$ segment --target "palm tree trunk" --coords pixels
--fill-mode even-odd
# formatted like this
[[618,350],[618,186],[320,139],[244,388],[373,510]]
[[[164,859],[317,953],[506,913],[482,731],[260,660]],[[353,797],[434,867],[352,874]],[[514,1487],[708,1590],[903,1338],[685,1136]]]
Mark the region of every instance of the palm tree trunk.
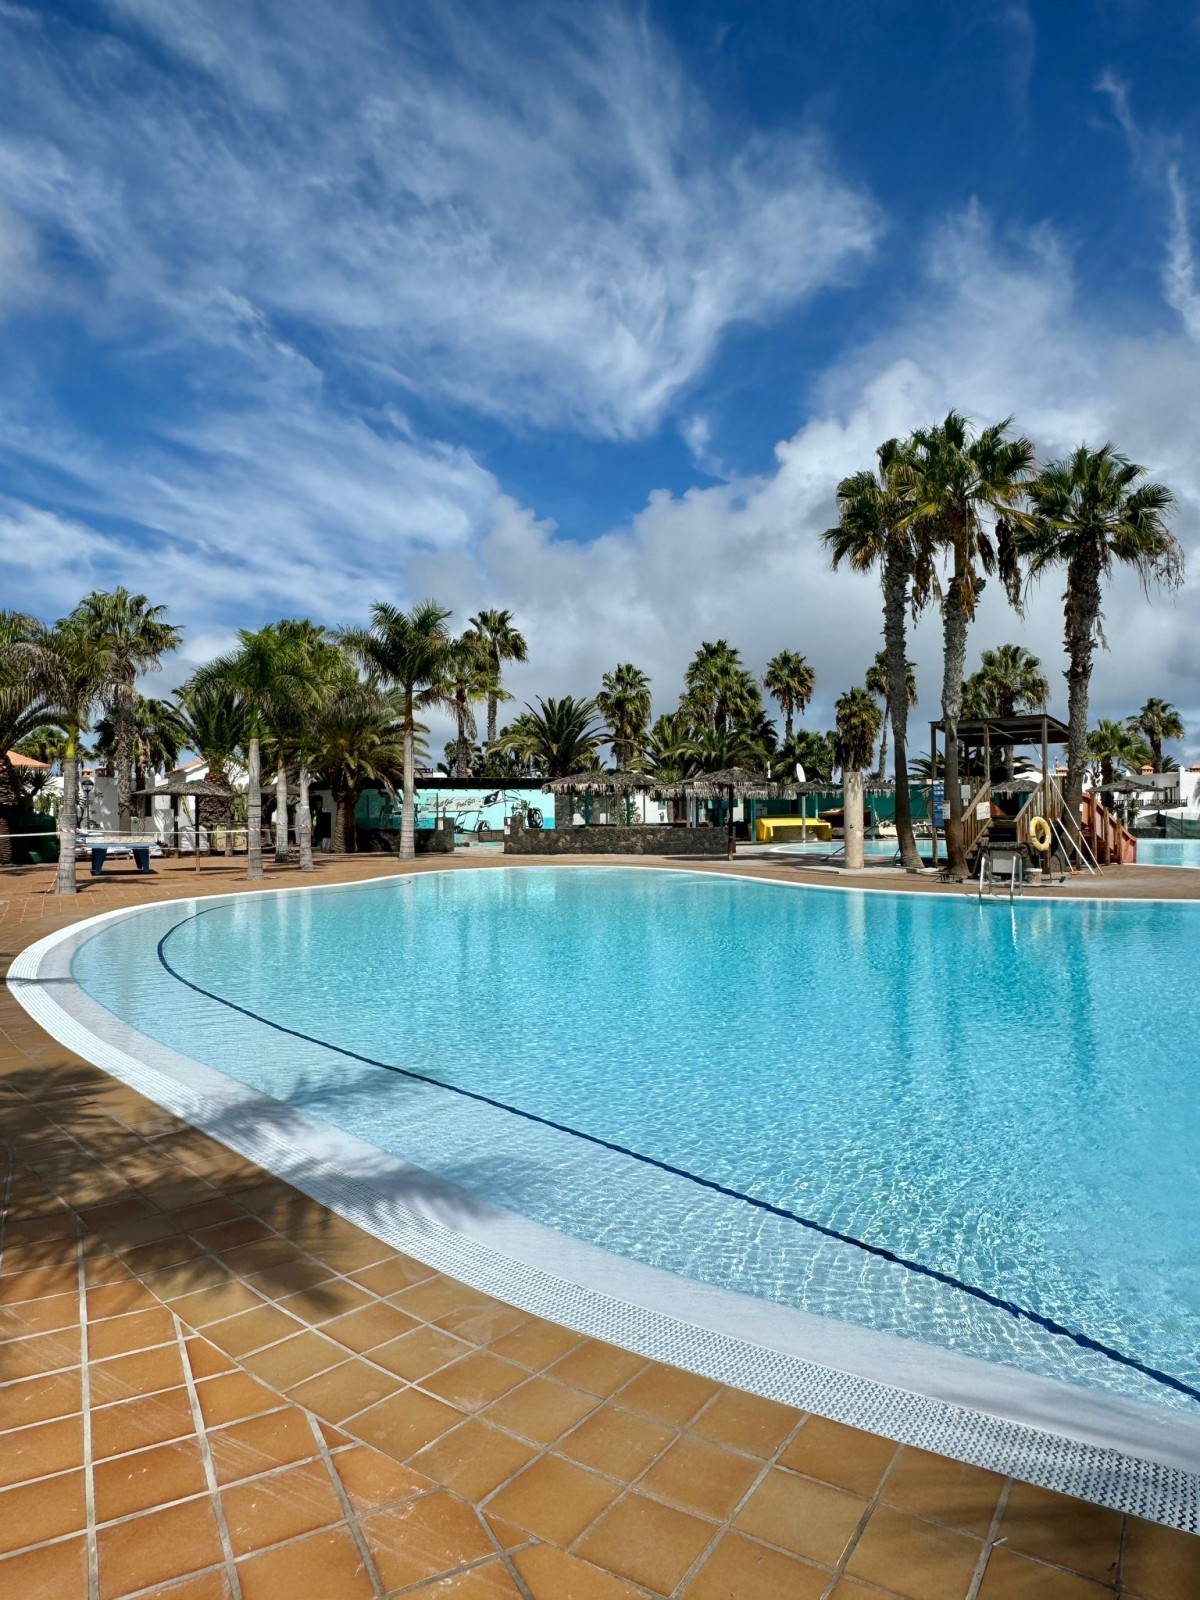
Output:
[[309,798],[310,774],[306,763],[302,760],[299,768],[297,816],[297,828],[299,859],[299,864],[301,872],[311,872],[313,868],[312,841],[312,817]]
[[415,761],[414,755],[415,733],[413,711],[413,693],[410,685],[406,691],[406,698],[403,737],[403,781],[402,816],[399,860],[410,861],[415,858]]
[[280,763],[275,776],[275,857],[277,866],[286,864],[289,858],[289,838],[286,770]]
[[131,812],[133,755],[134,683],[132,680],[119,686],[114,705],[116,726],[115,755],[119,832],[127,832],[131,825]]
[[847,868],[853,870],[861,870],[864,866],[863,812],[864,806],[864,777],[862,771],[843,771],[845,863]]
[[466,731],[466,708],[460,705],[456,708],[457,718],[457,739],[455,763],[457,777],[462,778],[471,776],[470,745]]
[[495,694],[489,693],[487,697],[487,743],[489,747],[495,742],[497,735],[497,718],[498,700]]
[[1080,830],[1084,772],[1086,768],[1090,680],[1101,601],[1098,565],[1079,561],[1069,564],[1067,577],[1066,642],[1068,658],[1068,745],[1064,803],[1069,837],[1077,840]]
[[884,713],[882,721],[876,778],[881,782],[885,779],[887,758],[891,700],[889,695],[885,696]]
[[944,672],[942,698],[945,749],[944,776],[946,815],[945,829],[948,870],[953,877],[962,881],[966,875],[966,864],[963,846],[963,808],[960,783],[960,759],[958,735],[958,722],[961,715],[968,621],[962,602],[960,577],[956,574],[950,581],[945,602],[944,625]]
[[794,709],[790,699],[785,708],[785,741],[790,742],[793,736],[793,725]]
[[248,758],[247,869],[247,880],[258,881],[263,878],[261,816],[261,779],[259,738],[253,735],[249,742]]
[[357,853],[356,807],[359,793],[358,787],[352,787],[342,798],[339,820],[340,824],[341,853]]
[[70,730],[68,752],[63,761],[63,795],[59,824],[59,857],[54,890],[55,895],[73,895],[77,893],[77,879],[75,854],[78,816],[78,770],[77,741],[75,730]]
[[334,804],[334,815],[331,834],[331,849],[334,854],[345,854],[347,849],[344,824],[344,816],[347,803],[345,794],[339,789],[335,787],[332,793]]
[[884,619],[885,649],[888,683],[888,709],[893,733],[896,801],[895,818],[901,862],[907,871],[920,871],[922,864],[913,828],[906,750],[908,703],[907,682],[907,636],[908,577],[902,562],[889,562],[884,569]]

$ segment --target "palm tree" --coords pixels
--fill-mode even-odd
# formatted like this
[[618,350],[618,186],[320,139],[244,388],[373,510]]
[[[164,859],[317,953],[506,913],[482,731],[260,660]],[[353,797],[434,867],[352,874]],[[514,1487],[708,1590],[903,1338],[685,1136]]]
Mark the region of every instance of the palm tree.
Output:
[[882,719],[882,711],[876,699],[867,689],[855,687],[847,691],[835,702],[836,718],[835,757],[842,774],[844,793],[845,864],[853,870],[862,868],[864,863],[863,838],[864,772],[871,760]]
[[381,783],[390,795],[404,780],[406,747],[403,729],[403,699],[398,690],[384,691],[375,681],[352,678],[323,702],[313,723],[313,767],[329,782],[335,807],[331,844],[337,854],[355,849],[355,810],[367,782]]
[[1012,718],[1020,712],[1044,707],[1049,699],[1050,687],[1039,658],[1026,648],[1015,644],[1005,644],[982,652],[980,668],[964,682],[963,713],[970,718]]
[[801,653],[783,649],[768,662],[762,683],[777,702],[785,720],[784,738],[789,741],[792,737],[794,715],[802,715],[810,702],[815,688],[815,673]]
[[8,753],[15,750],[46,762],[60,759],[63,734],[51,708],[29,680],[28,663],[20,646],[27,640],[34,625],[32,618],[17,612],[0,612],[0,864],[10,864],[12,857],[8,811],[18,809],[29,794]]
[[1115,779],[1117,764],[1139,772],[1144,765],[1152,764],[1150,747],[1142,740],[1138,729],[1130,725],[1134,719],[1124,723],[1113,719],[1100,719],[1088,736],[1087,753],[1100,766],[1099,779],[1101,788],[1108,788]]
[[547,779],[568,776],[577,772],[594,769],[598,765],[596,753],[605,740],[604,727],[596,721],[597,709],[595,700],[565,696],[560,699],[538,699],[538,710],[528,707],[498,745],[515,750],[528,762],[535,773]]
[[921,538],[929,538],[948,552],[952,569],[942,597],[944,656],[942,700],[947,803],[946,845],[950,872],[959,879],[965,877],[958,723],[961,718],[967,635],[987,574],[998,569],[1011,603],[1018,606],[1020,593],[1015,540],[1016,529],[1033,525],[1022,505],[1034,470],[1034,448],[1026,438],[1008,436],[1011,418],[975,433],[965,418],[952,410],[941,425],[917,431],[899,463],[899,476],[913,502],[904,522]]
[[106,691],[111,722],[116,773],[119,826],[124,831],[130,824],[134,761],[136,681],[139,674],[157,669],[163,656],[179,647],[183,630],[166,622],[166,606],[152,606],[147,596],[120,587],[110,592],[94,592],[83,598],[74,615],[111,661],[111,677]]
[[[188,746],[188,728],[178,707],[164,700],[136,695],[132,710],[132,754],[135,789],[143,789],[149,776],[170,771],[177,763],[180,751]],[[115,764],[121,728],[110,712],[97,722],[95,730],[97,737],[93,752],[96,757]]]
[[[230,768],[245,756],[250,736],[250,722],[245,705],[236,690],[221,684],[211,683],[201,687],[192,685],[177,691],[177,710],[183,729],[183,746],[196,751],[206,764],[208,781],[231,788]],[[232,796],[227,800],[212,798],[199,804],[199,814],[210,830],[214,822],[224,823],[226,856],[233,853]]]
[[63,794],[59,820],[59,858],[54,893],[74,895],[77,891],[75,852],[78,821],[78,763],[81,739],[114,676],[112,659],[94,630],[82,624],[76,612],[50,626],[34,621],[15,650],[25,669],[29,686],[47,708],[53,708],[52,718],[63,727],[66,737],[62,766]]
[[344,632],[343,643],[369,674],[376,675],[382,684],[399,690],[404,754],[400,860],[412,860],[415,855],[415,711],[419,706],[444,699],[446,678],[452,662],[454,642],[445,625],[451,613],[433,600],[425,600],[407,612],[382,601],[372,607],[370,629]]
[[1052,566],[1066,567],[1065,612],[1065,645],[1068,657],[1068,749],[1065,807],[1073,827],[1078,831],[1088,736],[1088,708],[1093,651],[1101,640],[1101,584],[1117,563],[1134,568],[1146,589],[1153,581],[1171,589],[1183,582],[1184,552],[1166,522],[1176,502],[1170,491],[1159,483],[1144,481],[1145,470],[1118,453],[1110,443],[1095,450],[1081,444],[1070,457],[1047,464],[1030,489],[1035,521],[1021,536],[1021,551],[1028,558],[1031,582]]
[[747,671],[736,648],[730,646],[726,640],[703,641],[688,667],[685,675],[686,693],[681,703],[697,732],[705,728],[716,729],[753,715],[762,705],[758,681]]
[[1156,771],[1165,771],[1162,747],[1164,739],[1181,740],[1185,737],[1184,723],[1178,710],[1163,699],[1152,697],[1147,699],[1138,713],[1128,719],[1130,730],[1143,736],[1150,747],[1152,763]]
[[513,613],[509,610],[490,609],[481,611],[469,620],[469,627],[480,637],[491,668],[490,685],[487,692],[487,744],[489,748],[497,739],[497,709],[500,699],[509,697],[503,693],[501,682],[503,663],[507,661],[524,662],[527,658],[527,644],[522,634],[513,626]]
[[497,699],[511,698],[496,683],[494,666],[484,637],[477,632],[468,630],[455,641],[447,673],[445,699],[455,718],[454,770],[457,777],[472,776],[472,753],[478,730],[472,703],[486,696],[492,716]]
[[902,863],[909,872],[922,869],[913,828],[907,759],[908,678],[911,665],[907,655],[907,623],[910,612],[914,618],[924,609],[936,585],[933,556],[937,540],[928,521],[918,523],[913,517],[912,478],[907,447],[893,438],[879,447],[877,472],[863,471],[841,480],[837,488],[838,524],[823,535],[835,570],[845,560],[856,572],[879,568],[883,595],[883,630],[887,685],[886,701],[893,735],[896,800],[896,826]]
[[787,775],[793,773],[798,764],[803,769],[807,781],[830,781],[836,765],[835,740],[829,735],[798,727],[790,740],[785,742],[775,753],[772,766],[776,772]]
[[[879,755],[875,776],[881,782],[885,779],[890,715],[890,683],[886,651],[880,651],[876,655],[865,676],[865,688],[883,703],[883,715],[879,746]],[[914,662],[906,661],[905,695],[908,711],[916,706],[918,697]]]
[[600,691],[595,698],[596,709],[609,725],[614,765],[618,770],[627,771],[644,761],[647,733],[652,707],[649,675],[631,663],[621,663],[603,677]]
[[[965,681],[962,706],[964,716],[971,719],[1013,718],[1020,712],[1045,707],[1050,695],[1050,685],[1044,674],[1040,659],[1022,645],[1005,644],[982,652],[980,668]],[[1013,777],[1014,746],[1001,747],[998,781],[1007,782]]]
[[[291,709],[304,698],[307,688],[301,652],[296,639],[286,633],[287,624],[271,624],[254,631],[239,631],[239,648],[209,662],[196,673],[183,692],[185,697],[214,688],[237,698],[246,716],[248,789],[247,800],[247,880],[258,881],[263,878],[261,822],[261,753],[264,737],[273,735],[277,759],[276,795],[278,812],[284,742],[280,735]],[[283,790],[282,829],[286,851],[286,789]],[[277,814],[277,858],[279,827]]]

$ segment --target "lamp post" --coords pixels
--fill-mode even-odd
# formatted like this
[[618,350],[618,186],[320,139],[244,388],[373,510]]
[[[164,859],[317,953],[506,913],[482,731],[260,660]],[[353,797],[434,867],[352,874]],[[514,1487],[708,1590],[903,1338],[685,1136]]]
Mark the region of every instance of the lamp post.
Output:
[[94,780],[89,776],[85,776],[81,781],[80,787],[83,797],[83,827],[90,830],[93,825],[91,810],[93,791],[95,787]]

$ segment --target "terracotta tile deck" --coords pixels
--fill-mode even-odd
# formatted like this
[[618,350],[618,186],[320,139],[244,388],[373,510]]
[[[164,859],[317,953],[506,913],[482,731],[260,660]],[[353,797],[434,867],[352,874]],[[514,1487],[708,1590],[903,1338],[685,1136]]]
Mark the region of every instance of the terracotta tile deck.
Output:
[[[22,1600],[374,1600],[400,1595],[443,1600],[1093,1600],[1192,1600],[1200,1594],[1200,1541],[813,1417],[601,1344],[492,1300],[407,1258],[185,1125],[48,1039],[3,991],[0,1003],[0,1598]],[[167,865],[150,884],[112,876],[65,905],[44,893],[46,873],[10,877],[0,889],[6,960],[41,933],[111,906],[242,886],[238,869],[217,862],[200,873]],[[318,881],[350,880],[396,870],[384,862],[323,863]]]

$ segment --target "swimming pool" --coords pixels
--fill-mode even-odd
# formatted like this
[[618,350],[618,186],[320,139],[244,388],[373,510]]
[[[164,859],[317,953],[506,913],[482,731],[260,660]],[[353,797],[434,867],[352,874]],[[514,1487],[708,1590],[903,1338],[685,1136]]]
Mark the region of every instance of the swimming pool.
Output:
[[1195,950],[1200,907],[1184,903],[979,903],[973,898],[811,890],[704,873],[556,867],[430,874],[328,890],[174,903],[101,925],[76,948],[71,973],[88,996],[150,1038],[520,1215],[635,1262],[781,1305],[1200,1416],[1200,1288],[1195,1267],[1200,1101],[1194,1089],[1194,994],[1163,950]]
[[1200,868],[1200,839],[1155,839],[1139,837],[1137,842],[1138,862],[1145,865]]

